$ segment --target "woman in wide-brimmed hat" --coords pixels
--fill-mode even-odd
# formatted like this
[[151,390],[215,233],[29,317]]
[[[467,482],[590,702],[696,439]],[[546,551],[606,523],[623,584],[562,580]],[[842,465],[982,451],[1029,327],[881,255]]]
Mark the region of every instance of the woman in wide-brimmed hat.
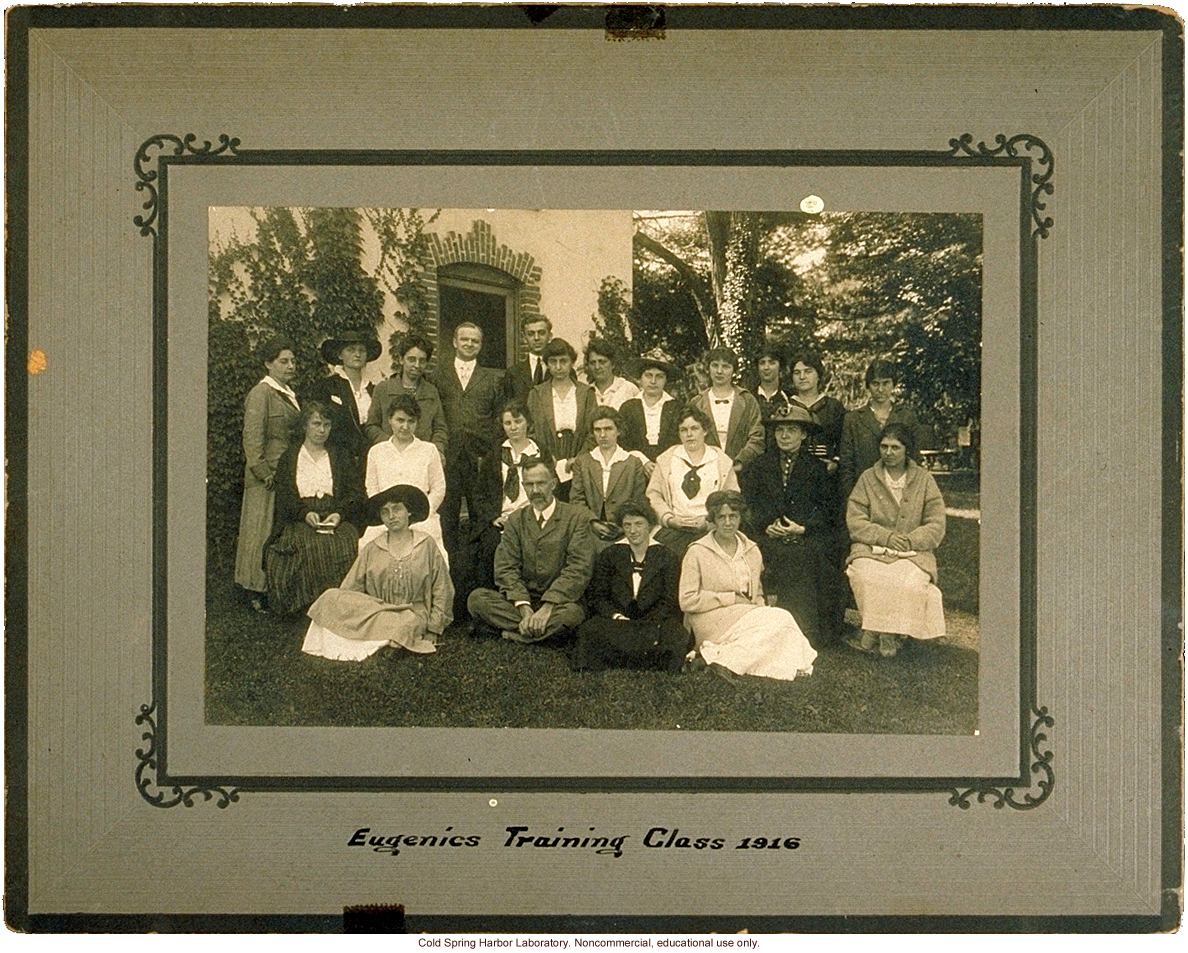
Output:
[[388,487],[367,500],[371,522],[383,523],[385,532],[364,547],[339,587],[326,591],[309,609],[310,624],[302,649],[309,654],[337,660],[360,660],[389,645],[420,654],[435,653],[437,639],[452,620],[453,588],[444,559],[432,538],[411,526],[426,519],[431,508],[424,492],[407,484]]
[[779,606],[791,612],[806,637],[817,649],[839,637],[845,606],[845,580],[832,557],[832,543],[837,534],[837,512],[831,480],[825,463],[811,454],[810,443],[819,428],[807,409],[792,402],[771,414],[768,423],[770,448],[739,476],[740,484],[751,511],[748,531],[762,553],[765,590],[776,597]]
[[363,430],[371,405],[374,385],[364,380],[364,368],[380,356],[382,346],[372,330],[346,330],[324,341],[320,349],[322,359],[328,366],[328,375],[310,387],[308,396],[329,406],[331,414],[331,433],[327,446],[342,452],[360,482],[367,449],[371,443]]

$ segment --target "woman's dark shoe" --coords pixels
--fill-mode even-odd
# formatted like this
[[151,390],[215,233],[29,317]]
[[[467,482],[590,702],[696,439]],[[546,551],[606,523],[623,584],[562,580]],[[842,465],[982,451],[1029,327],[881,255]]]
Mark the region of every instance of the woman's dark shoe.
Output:
[[861,653],[869,655],[878,654],[879,640],[875,633],[865,630],[860,632],[847,634],[843,639],[844,644]]

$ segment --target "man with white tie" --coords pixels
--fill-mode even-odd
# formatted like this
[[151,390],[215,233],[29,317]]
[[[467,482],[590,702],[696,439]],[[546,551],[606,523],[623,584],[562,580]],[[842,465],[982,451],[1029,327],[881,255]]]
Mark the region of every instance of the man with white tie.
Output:
[[453,340],[453,357],[439,365],[434,380],[442,404],[449,440],[445,463],[446,495],[440,509],[444,540],[452,561],[460,541],[459,524],[462,498],[466,498],[469,510],[475,507],[474,491],[481,459],[491,452],[499,431],[496,418],[500,401],[501,372],[477,363],[483,344],[483,330],[472,322],[462,322],[455,330]]

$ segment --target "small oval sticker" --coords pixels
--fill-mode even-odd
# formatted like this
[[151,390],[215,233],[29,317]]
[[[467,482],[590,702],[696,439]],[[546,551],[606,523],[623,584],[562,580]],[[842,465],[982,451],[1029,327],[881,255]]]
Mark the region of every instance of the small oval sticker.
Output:
[[810,214],[816,214],[821,212],[824,207],[823,199],[816,195],[809,195],[802,200],[800,204],[801,211]]

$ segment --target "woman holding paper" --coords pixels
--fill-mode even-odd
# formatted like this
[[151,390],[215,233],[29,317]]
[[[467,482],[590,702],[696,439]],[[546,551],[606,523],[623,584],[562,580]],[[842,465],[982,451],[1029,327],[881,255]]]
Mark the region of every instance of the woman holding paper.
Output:
[[879,438],[880,461],[861,474],[847,503],[847,525],[852,542],[846,569],[862,621],[861,638],[846,640],[854,649],[888,658],[896,655],[905,638],[930,639],[945,635],[942,595],[937,586],[937,565],[934,553],[945,534],[945,502],[931,474],[911,459],[915,449],[912,428],[904,423],[892,423],[883,428]]
[[302,439],[279,457],[274,483],[276,502],[273,535],[266,548],[265,560],[269,605],[272,611],[284,614],[303,610],[327,589],[338,585],[355,560],[359,533],[355,525],[363,500],[362,487],[357,484],[357,472],[346,452],[328,444],[332,429],[331,405],[320,401],[306,401],[297,424],[297,435]]

